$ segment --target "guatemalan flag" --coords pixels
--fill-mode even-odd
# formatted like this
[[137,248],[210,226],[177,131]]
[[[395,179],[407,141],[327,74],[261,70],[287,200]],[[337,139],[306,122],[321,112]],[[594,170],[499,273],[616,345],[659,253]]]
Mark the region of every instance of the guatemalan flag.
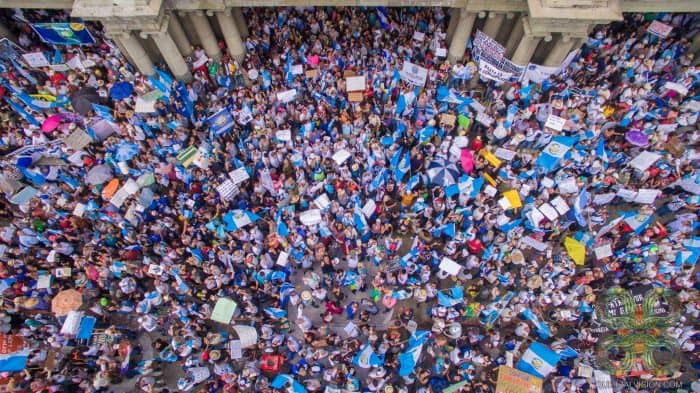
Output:
[[378,367],[384,364],[383,360],[376,354],[373,348],[370,344],[366,344],[357,354],[352,360],[353,364],[361,368],[367,369],[373,367]]
[[306,393],[307,391],[304,386],[295,380],[291,375],[287,374],[278,374],[270,384],[270,387],[275,388],[273,389],[281,390],[287,387],[290,389],[286,391],[290,391],[293,393]]
[[228,109],[224,108],[215,114],[209,117],[208,121],[210,125],[210,129],[214,135],[218,136],[223,134],[229,131],[233,128],[235,121],[232,115]]
[[463,288],[461,286],[457,286],[450,289],[450,294],[448,295],[442,291],[438,292],[438,303],[443,306],[447,307],[451,307],[464,302]]
[[640,234],[651,222],[653,218],[652,215],[637,213],[639,212],[630,212],[624,214],[624,221],[636,234]]
[[377,15],[379,22],[381,26],[384,30],[390,30],[391,28],[391,24],[390,24],[387,11],[385,7],[378,7],[377,10]]
[[544,378],[555,370],[557,363],[562,357],[543,344],[535,341],[525,352],[517,363],[516,368],[527,373],[540,378]]
[[430,331],[416,331],[409,339],[408,347],[405,352],[401,353],[398,357],[400,363],[399,376],[403,377],[411,374],[415,368],[421,355],[424,343],[426,342],[430,334]]
[[558,136],[553,138],[551,142],[547,145],[537,159],[536,164],[544,169],[546,173],[555,169],[561,159],[562,159],[575,143],[575,139],[570,137],[562,136]]
[[240,229],[260,219],[260,216],[246,210],[237,210],[239,209],[230,211],[223,216],[222,220],[226,226],[226,230],[230,232],[236,230]]

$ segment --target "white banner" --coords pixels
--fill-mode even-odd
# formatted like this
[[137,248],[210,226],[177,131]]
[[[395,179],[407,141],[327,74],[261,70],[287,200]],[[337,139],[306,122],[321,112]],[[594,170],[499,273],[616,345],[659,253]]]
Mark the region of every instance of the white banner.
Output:
[[292,89],[286,91],[277,93],[277,99],[283,103],[287,103],[293,101],[295,98],[297,93],[296,89]]
[[481,31],[477,29],[473,42],[473,46],[478,55],[485,53],[489,54],[495,58],[502,58],[505,52],[505,48],[499,43],[491,37],[485,34]]
[[530,63],[528,65],[524,74],[524,77],[533,82],[540,84],[546,79],[555,74],[559,72],[560,68],[556,67],[548,67]]
[[498,81],[503,82],[507,82],[513,78],[514,74],[503,71],[491,64],[484,60],[479,62],[479,74],[486,79]]
[[672,30],[672,26],[666,24],[656,20],[654,20],[650,25],[646,31],[650,33],[658,36],[664,38],[668,36]]
[[42,67],[46,67],[50,66],[50,63],[42,52],[36,52],[32,53],[27,53],[22,55],[25,61],[30,67],[37,68]]
[[412,84],[420,86],[424,86],[427,80],[428,70],[425,68],[417,65],[410,62],[406,61],[403,65],[400,75],[402,79]]

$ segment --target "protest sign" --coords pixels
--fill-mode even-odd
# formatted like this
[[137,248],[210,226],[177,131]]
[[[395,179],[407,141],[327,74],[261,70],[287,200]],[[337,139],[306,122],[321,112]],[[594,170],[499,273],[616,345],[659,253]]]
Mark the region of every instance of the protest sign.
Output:
[[320,223],[322,219],[321,213],[321,209],[311,209],[300,213],[299,218],[302,224],[310,226]]
[[27,53],[22,55],[26,63],[31,67],[35,68],[44,67],[48,67],[50,64],[48,60],[42,52],[34,52],[32,53]]
[[216,188],[216,189],[219,194],[224,201],[229,201],[233,199],[234,196],[238,194],[239,190],[235,184],[231,180],[227,179]]
[[351,156],[349,152],[348,151],[343,149],[335,153],[332,157],[333,160],[339,165],[340,165],[344,162]]
[[444,256],[440,263],[439,268],[441,270],[446,272],[451,275],[457,275],[459,272],[462,266],[458,264],[458,263],[451,259]]
[[664,38],[668,36],[672,30],[672,26],[666,24],[657,20],[654,20],[647,29],[647,33],[648,32],[657,36]]
[[566,119],[560,117],[552,114],[550,114],[547,119],[545,125],[545,127],[555,129],[553,130],[561,131],[566,123]]
[[527,373],[508,366],[499,366],[498,378],[496,386],[496,393],[538,393],[542,391],[543,385],[543,380]]
[[279,101],[283,103],[287,103],[293,101],[295,98],[297,93],[296,89],[291,89],[289,90],[277,93],[277,97]]
[[276,137],[279,141],[288,142],[286,141],[291,141],[291,130],[287,129],[285,130],[280,130],[276,132]]
[[514,78],[515,75],[512,73],[504,71],[496,65],[490,63],[483,58],[479,63],[478,67],[479,71],[479,75],[484,78],[496,81],[503,82],[507,82]]
[[229,172],[229,176],[235,185],[237,185],[250,178],[250,177],[245,167],[241,167]]
[[81,129],[77,129],[72,132],[69,136],[63,139],[63,142],[70,148],[77,151],[81,150],[92,142],[92,138],[86,132]]
[[346,78],[346,91],[350,92],[355,91],[363,91],[365,88],[366,81],[365,76],[352,76],[354,77],[350,77]]
[[400,73],[401,79],[402,79],[414,85],[421,86],[425,85],[427,80],[428,70],[425,68],[412,63],[407,61],[405,61],[402,69]]
[[225,324],[231,323],[230,322],[236,309],[237,305],[233,300],[226,298],[219,298],[212,312],[210,319]]

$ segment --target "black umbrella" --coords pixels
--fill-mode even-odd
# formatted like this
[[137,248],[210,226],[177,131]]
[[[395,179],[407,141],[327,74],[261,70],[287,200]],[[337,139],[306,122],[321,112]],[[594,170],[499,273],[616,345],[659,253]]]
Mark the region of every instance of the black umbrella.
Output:
[[93,109],[92,104],[94,103],[98,103],[102,100],[95,88],[89,87],[85,87],[70,96],[70,100],[73,107],[74,111],[82,115],[86,115]]

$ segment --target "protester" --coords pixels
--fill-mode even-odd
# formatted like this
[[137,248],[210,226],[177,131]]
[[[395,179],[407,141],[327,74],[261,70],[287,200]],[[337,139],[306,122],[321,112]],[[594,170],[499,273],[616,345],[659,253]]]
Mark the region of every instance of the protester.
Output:
[[[12,27],[24,52],[44,52],[53,65],[32,67],[21,56],[2,51],[2,230],[0,234],[0,331],[5,339],[21,338],[29,359],[15,371],[0,361],[6,391],[166,391],[186,390],[240,392],[257,391],[441,392],[453,384],[461,392],[494,392],[499,368],[542,346],[556,352],[558,361],[546,376],[546,388],[559,392],[590,391],[597,381],[580,370],[594,366],[602,316],[592,313],[611,286],[672,288],[680,316],[660,329],[679,343],[684,361],[670,373],[684,384],[697,380],[698,309],[696,262],[700,253],[698,210],[698,70],[688,46],[699,22],[694,15],[627,15],[623,21],[596,27],[585,45],[554,73],[540,78],[528,73],[507,82],[486,79],[472,57],[474,47],[455,65],[443,58],[448,20],[442,8],[259,8],[244,10],[249,32],[244,61],[208,59],[203,48],[192,48],[192,82],[175,81],[161,64],[155,76],[140,75],[95,25],[88,25],[97,43],[76,47],[43,45],[28,21],[68,21],[67,12],[15,11],[4,24]],[[347,90],[352,75],[366,77],[358,102]],[[654,18],[673,28],[666,38],[646,32]],[[428,70],[424,81],[407,74],[403,67],[407,61]]]

